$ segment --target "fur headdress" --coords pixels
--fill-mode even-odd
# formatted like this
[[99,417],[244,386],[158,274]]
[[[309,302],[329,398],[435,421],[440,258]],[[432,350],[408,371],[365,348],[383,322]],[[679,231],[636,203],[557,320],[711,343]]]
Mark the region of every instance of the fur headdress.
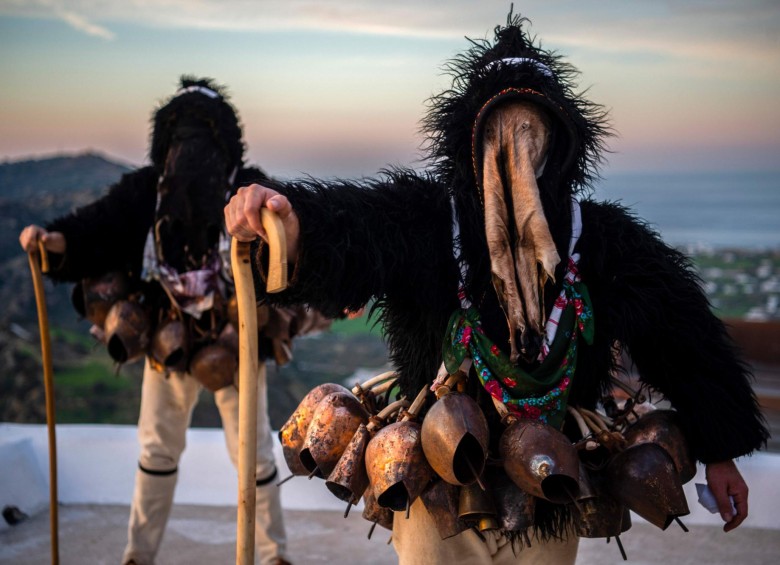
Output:
[[606,136],[610,133],[606,110],[575,92],[575,80],[580,73],[553,51],[546,50],[523,29],[530,21],[510,12],[506,25],[495,27],[493,40],[469,40],[472,46],[445,65],[445,70],[453,77],[452,87],[429,100],[429,111],[422,124],[427,137],[427,150],[437,175],[448,186],[455,201],[460,224],[462,254],[469,266],[465,288],[473,300],[490,285],[490,267],[486,249],[485,230],[479,183],[481,160],[481,125],[489,113],[504,102],[521,98],[543,105],[552,118],[553,128],[550,147],[543,173],[537,180],[544,209],[557,247],[566,249],[570,229],[569,195],[587,189],[598,176]]
[[181,77],[179,90],[163,105],[154,114],[150,153],[151,160],[157,169],[162,169],[176,128],[181,125],[206,127],[210,128],[214,139],[224,153],[231,170],[242,165],[244,146],[242,139],[242,129],[235,109],[229,101],[224,88],[208,78],[198,78],[186,75]]
[[597,171],[604,149],[604,139],[610,132],[604,107],[587,100],[574,90],[579,71],[553,51],[544,50],[522,27],[531,21],[509,13],[506,26],[495,27],[493,41],[469,39],[472,47],[452,60],[444,67],[454,80],[451,88],[431,98],[429,112],[423,122],[428,141],[429,155],[445,178],[452,180],[457,177],[475,179],[472,164],[472,138],[478,116],[486,114],[482,110],[513,97],[526,97],[544,105],[555,119],[557,125],[553,149],[543,175],[574,192],[586,187],[598,176]]
[[210,261],[222,231],[222,209],[237,171],[241,168],[244,148],[241,129],[235,109],[228,101],[223,88],[210,80],[184,76],[181,80],[181,86],[171,99],[155,112],[151,149],[151,158],[160,175],[157,189],[159,198],[155,219],[154,235],[157,246],[157,258],[180,272],[201,268]]

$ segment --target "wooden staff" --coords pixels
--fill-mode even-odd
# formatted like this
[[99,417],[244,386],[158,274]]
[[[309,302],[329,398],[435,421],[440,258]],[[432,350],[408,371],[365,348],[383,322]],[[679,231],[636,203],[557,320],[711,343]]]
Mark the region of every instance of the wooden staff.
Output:
[[[239,394],[238,503],[236,565],[254,565],[254,537],[256,494],[256,465],[258,381],[265,378],[265,364],[259,362],[258,347],[257,308],[251,264],[250,243],[240,242],[233,237],[231,259],[238,308],[239,364]],[[266,292],[270,293],[283,291],[287,285],[287,253],[284,226],[276,214],[263,207],[261,211],[263,227],[268,235],[269,255],[269,266]]]
[[48,258],[43,242],[38,240],[38,250],[27,253],[33,281],[34,291],[37,308],[44,375],[45,397],[49,451],[50,486],[50,525],[52,565],[59,565],[58,521],[57,460],[56,454],[55,409],[53,374],[50,333],[42,272],[46,273],[49,269]]

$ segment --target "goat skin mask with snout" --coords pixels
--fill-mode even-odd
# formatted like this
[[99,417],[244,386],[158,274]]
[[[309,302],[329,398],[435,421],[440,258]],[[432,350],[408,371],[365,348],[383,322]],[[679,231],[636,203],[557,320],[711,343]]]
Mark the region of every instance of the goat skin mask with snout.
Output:
[[560,260],[544,213],[535,174],[544,164],[549,146],[551,126],[549,117],[538,105],[525,101],[512,101],[495,108],[487,118],[482,131],[482,176],[486,237],[491,261],[492,281],[509,326],[511,362],[516,363],[521,355],[529,362],[534,357],[536,348],[529,345],[544,334],[545,315],[544,310],[543,289],[548,279],[554,279],[555,268]]

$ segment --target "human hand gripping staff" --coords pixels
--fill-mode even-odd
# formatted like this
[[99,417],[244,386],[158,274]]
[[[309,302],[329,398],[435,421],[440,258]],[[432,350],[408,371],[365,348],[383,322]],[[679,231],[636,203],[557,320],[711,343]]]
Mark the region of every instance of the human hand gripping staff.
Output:
[[224,210],[225,224],[228,231],[238,242],[251,242],[259,237],[269,243],[269,235],[263,223],[261,210],[265,209],[276,213],[281,223],[284,233],[287,260],[293,263],[297,260],[300,229],[298,218],[293,209],[288,199],[274,190],[258,184],[254,184],[239,188],[237,192],[230,200]]
[[[239,419],[238,480],[239,484],[238,503],[236,565],[250,565],[254,563],[254,544],[256,493],[256,479],[257,403],[258,381],[266,378],[265,365],[258,362],[257,321],[257,311],[250,257],[250,243],[233,238],[231,260],[238,304],[239,338]],[[287,285],[287,250],[282,222],[277,215],[266,208],[261,211],[261,224],[270,248],[270,256],[267,292],[271,293],[283,291]]]

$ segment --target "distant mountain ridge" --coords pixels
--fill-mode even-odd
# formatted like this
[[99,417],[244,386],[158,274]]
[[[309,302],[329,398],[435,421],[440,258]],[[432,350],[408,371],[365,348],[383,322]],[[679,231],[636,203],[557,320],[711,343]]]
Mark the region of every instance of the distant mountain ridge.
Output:
[[55,193],[60,194],[67,192],[102,189],[117,181],[121,175],[132,170],[129,166],[121,164],[95,152],[86,152],[73,155],[54,155],[46,157],[13,161],[0,162],[0,199],[13,199],[38,195],[45,193]]
[[[6,306],[0,310],[0,323],[14,321],[28,328],[36,328],[35,310],[26,258],[18,243],[19,232],[27,225],[33,223],[41,225],[78,207],[88,204],[106,192],[109,186],[119,180],[130,168],[94,151],[73,155],[60,155],[0,163],[0,303]],[[69,302],[67,285],[56,285],[49,294],[52,323],[73,326],[76,320]]]

